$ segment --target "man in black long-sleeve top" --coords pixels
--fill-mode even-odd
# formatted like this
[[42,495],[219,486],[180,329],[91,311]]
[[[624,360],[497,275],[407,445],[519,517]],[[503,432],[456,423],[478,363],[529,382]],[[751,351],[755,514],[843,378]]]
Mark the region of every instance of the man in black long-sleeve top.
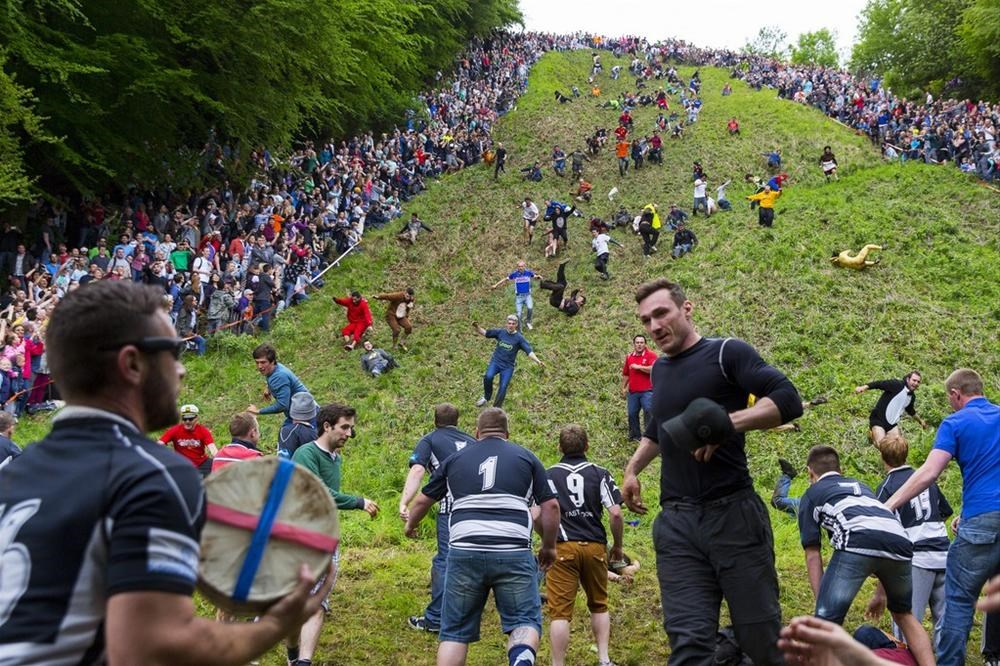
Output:
[[[657,455],[661,456],[660,501],[662,510],[654,523],[653,534],[664,619],[671,646],[670,664],[709,663],[714,654],[721,602],[725,596],[740,647],[758,665],[783,663],[777,644],[781,616],[771,528],[766,507],[754,491],[748,470],[744,432],[778,426],[802,415],[801,399],[792,383],[779,371],[765,363],[752,347],[739,339],[702,338],[691,320],[693,307],[680,286],[662,279],[642,284],[635,293],[640,321],[664,355],[653,365],[653,413],[639,446],[626,467],[622,489],[626,505],[637,513],[646,513],[637,476]],[[745,407],[750,393],[760,396],[751,408]]]
[[899,434],[898,424],[904,411],[919,422],[922,428],[927,428],[927,423],[915,412],[915,391],[923,380],[919,372],[912,371],[901,379],[890,379],[870,382],[855,388],[855,393],[859,394],[871,389],[881,390],[882,394],[870,414],[869,419],[870,431],[869,435],[873,444],[877,445],[887,434]]

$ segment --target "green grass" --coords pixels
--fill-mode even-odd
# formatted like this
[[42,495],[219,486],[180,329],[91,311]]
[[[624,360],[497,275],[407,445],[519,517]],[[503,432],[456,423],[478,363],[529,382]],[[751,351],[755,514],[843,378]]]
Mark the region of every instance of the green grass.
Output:
[[[610,283],[595,279],[585,220],[571,222],[568,275],[571,287],[585,286],[590,300],[580,316],[567,320],[538,297],[531,340],[548,369],[522,361],[508,395],[512,439],[535,451],[546,465],[556,462],[558,428],[573,421],[588,427],[592,457],[619,478],[632,449],[626,438],[625,405],[618,395],[619,370],[633,334],[640,331],[631,294],[637,283],[663,275],[686,285],[702,333],[741,336],[790,376],[805,398],[825,394],[831,401],[800,418],[802,433],[749,435],[750,467],[760,493],[769,498],[780,455],[802,465],[809,447],[822,443],[838,447],[846,470],[875,486],[882,476],[880,460],[866,441],[867,414],[876,396],[852,396],[854,385],[918,368],[925,374],[917,408],[933,424],[948,414],[942,380],[957,366],[978,368],[995,399],[1000,382],[997,330],[1000,319],[999,197],[951,168],[883,164],[867,140],[811,109],[735,84],[732,97],[719,96],[727,72],[703,68],[705,109],[682,141],[665,140],[665,164],[620,177],[610,148],[585,166],[598,194],[585,212],[607,216],[613,208],[604,195],[614,185],[630,211],[650,201],[691,207],[691,161],[700,160],[714,185],[732,177],[729,195],[735,209],[691,224],[701,242],[694,254],[673,263],[666,235],[659,254],[644,263],[638,238],[615,231],[626,249],[612,248]],[[427,520],[419,541],[406,540],[395,511],[410,449],[431,426],[431,406],[439,401],[453,401],[462,411],[460,426],[472,431],[481,378],[493,346],[472,332],[471,320],[497,326],[513,307],[512,295],[487,289],[522,257],[543,274],[556,269],[542,258],[542,241],[524,247],[518,205],[522,197],[565,197],[571,183],[547,172],[542,183],[521,183],[516,170],[538,158],[546,165],[552,145],[579,146],[595,125],[614,127],[617,115],[588,97],[555,106],[552,90],[585,85],[588,53],[549,54],[534,68],[528,92],[498,126],[497,135],[510,149],[509,173],[496,184],[485,166],[445,178],[408,207],[436,229],[413,248],[403,248],[387,233],[369,235],[362,254],[333,269],[310,303],[282,315],[267,338],[321,401],[347,401],[359,410],[359,435],[345,449],[344,490],[376,498],[384,512],[373,522],[357,511],[342,516],[344,555],[334,605],[315,664],[432,664],[436,641],[405,629],[406,616],[419,613],[427,601],[433,522]],[[399,355],[402,368],[376,381],[361,374],[357,357],[339,349],[343,310],[329,299],[355,287],[367,295],[409,285],[418,290],[411,352]],[[662,663],[669,649],[663,634],[648,516],[626,531],[626,546],[644,565],[633,587],[611,587],[612,655],[620,664]],[[256,339],[224,337],[211,342],[209,356],[188,359],[183,401],[195,401],[220,441],[229,416],[252,402],[260,405],[263,384],[249,356]],[[785,619],[813,610],[794,521],[774,511],[773,521]],[[780,144],[792,183],[779,201],[774,229],[762,231],[741,197],[750,193],[741,176],[764,171],[763,153]],[[870,242],[888,242],[880,265],[861,273],[833,268],[830,253]],[[504,659],[504,643],[494,611],[484,616],[483,641],[471,647],[469,664],[498,664]],[[595,662],[584,604],[578,599],[569,663]],[[917,463],[923,460],[934,438],[909,419],[903,423]],[[841,181],[826,184],[817,162],[825,144],[832,145],[841,165]],[[961,474],[952,465],[941,483],[953,505],[960,499]],[[47,421],[26,418],[19,427],[22,442],[43,435]],[[281,419],[262,417],[265,442],[273,451]],[[377,302],[375,343],[389,346],[389,331]],[[651,108],[635,112],[638,131],[651,132],[656,112]],[[656,498],[656,465],[642,476],[647,503]],[[742,122],[742,136],[728,137],[724,124],[734,114]],[[847,620],[849,628],[861,623],[864,592]],[[601,80],[606,99],[630,84]],[[978,663],[978,623],[970,647],[970,662]],[[262,663],[283,664],[283,653],[274,650]],[[806,488],[800,476],[792,491]]]

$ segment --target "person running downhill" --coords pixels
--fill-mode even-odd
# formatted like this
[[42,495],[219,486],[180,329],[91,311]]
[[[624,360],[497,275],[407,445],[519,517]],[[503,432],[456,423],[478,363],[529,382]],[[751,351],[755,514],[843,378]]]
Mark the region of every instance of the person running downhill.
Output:
[[502,406],[510,382],[515,370],[517,351],[522,351],[541,368],[544,364],[535,354],[530,344],[518,330],[518,317],[512,314],[507,316],[505,328],[484,329],[476,322],[472,323],[474,330],[484,337],[497,339],[497,343],[484,377],[484,393],[476,403],[477,408],[484,405],[492,398],[494,377],[499,374],[501,379],[494,404],[495,408]]
[[899,434],[898,423],[904,411],[917,420],[921,427],[926,429],[929,425],[915,412],[915,392],[922,382],[921,373],[912,370],[902,380],[890,379],[870,382],[855,388],[853,393],[860,394],[871,389],[877,389],[883,392],[869,416],[870,431],[869,436],[873,444],[877,445],[888,434]]
[[509,282],[513,282],[515,286],[515,312],[520,322],[523,310],[527,310],[526,326],[528,330],[532,330],[533,302],[531,291],[531,280],[541,280],[543,276],[527,269],[525,260],[518,260],[517,269],[491,286],[491,291]]

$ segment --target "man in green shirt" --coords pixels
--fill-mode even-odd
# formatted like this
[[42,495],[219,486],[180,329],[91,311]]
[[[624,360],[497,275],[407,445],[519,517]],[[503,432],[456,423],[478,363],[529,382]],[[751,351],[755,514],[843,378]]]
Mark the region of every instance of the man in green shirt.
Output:
[[[375,502],[364,497],[341,493],[341,469],[343,460],[340,451],[354,432],[356,412],[353,408],[332,402],[320,408],[316,418],[318,436],[316,440],[300,446],[293,454],[292,459],[296,464],[301,465],[320,478],[327,487],[339,510],[355,509],[366,511],[373,519],[378,515],[379,507]],[[300,666],[309,666],[320,635],[325,611],[329,611],[328,599],[319,611],[303,624],[296,646],[289,639],[288,662]],[[334,564],[331,575],[337,576],[338,551],[334,556]]]
[[177,249],[172,252],[170,256],[170,260],[177,272],[185,272],[189,271],[194,254],[186,240],[181,240]]

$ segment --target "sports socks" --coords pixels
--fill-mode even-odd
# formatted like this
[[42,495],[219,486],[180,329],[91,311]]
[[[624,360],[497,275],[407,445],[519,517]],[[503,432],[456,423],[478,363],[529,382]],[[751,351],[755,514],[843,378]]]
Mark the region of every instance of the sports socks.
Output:
[[512,647],[508,650],[508,658],[509,666],[534,666],[536,654],[536,650],[528,645],[524,644],[519,644]]

